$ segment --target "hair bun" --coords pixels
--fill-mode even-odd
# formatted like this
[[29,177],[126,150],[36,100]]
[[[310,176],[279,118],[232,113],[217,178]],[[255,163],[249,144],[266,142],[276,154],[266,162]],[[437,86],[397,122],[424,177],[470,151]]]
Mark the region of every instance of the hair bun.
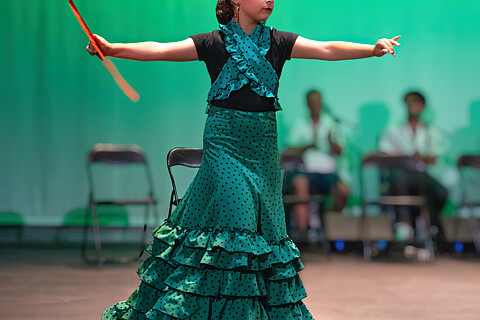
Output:
[[218,0],[216,7],[216,15],[217,19],[220,24],[227,24],[233,18],[234,14],[234,9],[233,5],[230,0]]

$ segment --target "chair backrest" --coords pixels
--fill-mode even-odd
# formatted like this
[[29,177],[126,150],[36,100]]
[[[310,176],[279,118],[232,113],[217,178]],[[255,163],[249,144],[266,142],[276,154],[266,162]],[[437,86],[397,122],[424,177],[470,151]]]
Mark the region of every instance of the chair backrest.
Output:
[[92,166],[95,163],[103,163],[116,166],[137,163],[143,165],[147,181],[148,193],[149,197],[153,197],[154,190],[153,185],[153,179],[152,174],[141,148],[137,144],[126,145],[108,144],[98,143],[93,146],[87,158],[87,175],[90,192],[89,192],[91,201],[94,201],[94,176]]
[[460,206],[475,206],[480,205],[480,199],[478,193],[478,184],[480,180],[480,176],[479,172],[480,166],[480,155],[463,155],[458,158],[457,163],[461,179],[460,181],[461,193],[461,198]]
[[426,165],[424,162],[416,160],[413,156],[395,155],[389,155],[381,153],[376,153],[365,156],[362,161],[362,167],[372,166],[375,167],[389,169],[403,169],[411,171],[422,172],[426,172]]
[[169,169],[174,166],[180,165],[192,168],[199,168],[201,164],[203,153],[203,149],[199,148],[183,148],[177,147],[179,148],[174,148],[170,150],[167,156],[167,165]]
[[465,155],[460,157],[459,158],[457,162],[458,166],[459,167],[472,167],[478,169],[480,169],[480,155]]
[[126,145],[104,144],[99,143],[94,145],[94,146],[90,152],[87,160],[89,164],[96,162],[101,162],[109,164],[117,165],[121,165],[131,163],[146,163],[146,160],[144,156],[140,147],[134,144],[130,145]]
[[172,205],[178,205],[179,201],[179,198],[175,181],[171,168],[175,166],[183,166],[191,168],[199,168],[201,164],[202,160],[203,153],[203,149],[199,148],[186,148],[178,147],[170,150],[167,156],[167,167],[171,181],[172,185],[172,191],[170,201],[169,212],[168,217],[169,219],[172,212]]

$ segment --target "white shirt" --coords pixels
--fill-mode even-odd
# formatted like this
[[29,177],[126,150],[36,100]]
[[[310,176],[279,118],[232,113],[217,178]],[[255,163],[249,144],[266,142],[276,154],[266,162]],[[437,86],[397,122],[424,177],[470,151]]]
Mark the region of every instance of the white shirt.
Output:
[[319,122],[316,126],[310,118],[299,121],[292,127],[286,140],[288,147],[301,148],[312,144],[314,140],[314,132],[316,135],[316,147],[308,149],[303,156],[304,164],[307,172],[316,173],[331,173],[335,172],[337,168],[336,164],[337,160],[331,149],[328,137],[330,132],[333,142],[343,148],[345,144],[345,140],[341,133],[335,120],[326,113],[322,113]]
[[380,137],[379,146],[379,150],[388,154],[403,155],[413,155],[418,152],[421,156],[430,156],[437,157],[443,154],[445,149],[439,131],[435,127],[429,126],[419,123],[416,128],[415,134],[411,126],[408,122],[405,125],[395,128],[390,129]]
[[[447,145],[446,139],[437,128],[419,123],[414,134],[410,124],[406,123],[405,125],[395,128],[389,130],[380,137],[379,146],[379,150],[389,154],[402,155],[413,155],[417,152],[423,156],[441,157],[445,152]],[[435,164],[427,166],[427,171],[442,184],[445,186],[452,186],[458,181],[458,174],[455,169],[452,170],[444,160],[437,158]]]

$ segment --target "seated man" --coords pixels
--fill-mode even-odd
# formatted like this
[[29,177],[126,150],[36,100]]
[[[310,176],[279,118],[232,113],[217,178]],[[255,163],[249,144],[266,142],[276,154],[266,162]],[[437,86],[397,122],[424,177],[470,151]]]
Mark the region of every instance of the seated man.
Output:
[[[302,158],[303,166],[287,173],[287,191],[296,195],[301,199],[308,199],[311,194],[331,194],[333,198],[332,210],[341,211],[345,205],[350,191],[348,186],[340,180],[336,172],[336,157],[341,155],[344,142],[335,120],[324,111],[321,94],[317,91],[312,91],[307,94],[307,101],[310,117],[296,124],[290,132],[287,141],[287,148],[283,155],[294,155]],[[307,240],[309,203],[301,203],[294,206],[295,216],[299,233],[298,240],[299,244]]]
[[[417,92],[410,92],[405,95],[404,99],[408,114],[408,119],[406,123],[399,127],[389,130],[380,137],[379,146],[379,151],[394,155],[403,155],[414,156],[417,160],[422,161],[428,165],[428,168],[436,162],[438,156],[442,155],[443,149],[439,133],[435,128],[427,125],[421,120],[420,116],[425,107],[426,103],[425,99],[421,93]],[[435,179],[430,174],[407,171],[391,170],[389,177],[390,191],[393,194],[402,195],[418,195],[422,191],[419,186],[424,185],[430,211],[430,219],[431,225],[438,228],[436,240],[440,242],[444,240],[443,229],[440,222],[439,216],[447,198],[447,190]],[[396,216],[397,222],[394,226],[396,239],[400,241],[409,241],[413,240],[413,230],[415,218],[418,214],[418,210],[413,210],[408,207],[398,207],[396,211]]]

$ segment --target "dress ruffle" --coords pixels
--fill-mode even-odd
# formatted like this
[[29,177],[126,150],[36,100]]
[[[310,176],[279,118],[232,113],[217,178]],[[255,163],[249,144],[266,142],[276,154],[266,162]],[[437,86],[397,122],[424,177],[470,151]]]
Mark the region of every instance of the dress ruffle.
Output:
[[309,320],[313,318],[301,301],[307,296],[297,272],[304,268],[299,259],[299,251],[287,235],[281,194],[282,180],[279,166],[274,112],[254,113],[211,107],[205,128],[202,164],[189,188],[169,219],[153,232],[154,240],[147,250],[150,255],[137,270],[141,284],[128,300],[117,304],[104,312],[103,319],[210,320]]
[[[151,255],[146,259],[138,270],[141,283],[127,301],[123,301],[105,310],[102,320],[123,319],[162,320],[183,319],[196,320],[213,319],[224,320],[313,319],[301,300],[307,296],[297,273],[304,268],[299,259],[299,252],[289,237],[279,242],[266,241],[261,235],[245,231],[225,228],[220,230],[182,228],[167,221],[154,231],[154,242],[146,249]],[[228,312],[236,309],[236,313]]]
[[[225,43],[226,49],[230,54],[237,69],[247,78],[245,83],[251,82],[251,89],[258,94],[270,98],[276,98],[278,79],[272,83],[274,87],[270,87],[258,77],[262,74],[259,74],[255,69],[254,65],[252,65],[252,61],[259,62],[254,59],[249,60],[245,58],[245,55],[249,53],[252,49],[246,50],[248,52],[243,52],[240,45],[235,37],[235,33],[223,27],[223,29],[225,36]],[[260,24],[258,28],[265,29],[266,34],[262,31],[259,36],[258,47],[261,56],[263,60],[270,48],[270,29],[264,25]],[[274,70],[266,59],[265,59],[263,63],[268,63],[268,66],[265,71],[273,72],[273,76],[277,77]]]
[[281,110],[278,98],[278,76],[268,60],[265,57],[271,46],[271,41],[270,28],[266,27],[264,23],[259,24],[250,35],[246,35],[234,19],[225,25],[221,25],[221,29],[225,36],[225,47],[230,56],[212,87],[208,95],[208,102],[210,103],[214,100],[224,100],[230,97],[231,92],[236,91],[244,86],[249,84],[251,89],[256,93],[261,96],[274,99],[274,106],[276,110]]

